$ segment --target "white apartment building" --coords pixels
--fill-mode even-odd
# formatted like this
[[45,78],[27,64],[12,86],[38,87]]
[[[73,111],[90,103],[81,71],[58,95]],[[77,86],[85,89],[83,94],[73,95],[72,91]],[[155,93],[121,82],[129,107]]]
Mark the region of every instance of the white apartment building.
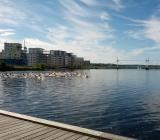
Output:
[[73,62],[72,64],[73,61],[73,57],[72,59],[73,54],[71,53],[66,53],[65,56],[65,67],[72,67]]
[[18,59],[16,60],[21,59],[22,59],[23,52],[22,49],[22,44],[18,43],[4,43],[4,50],[2,52],[2,57],[4,57],[4,59]]
[[55,50],[50,50],[49,59],[49,66],[53,68],[61,68],[65,67],[65,56],[66,52],[65,51]]
[[78,67],[79,67],[83,66],[84,62],[84,58],[80,57],[75,57],[74,61],[73,62],[73,66]]
[[28,61],[28,65],[31,66],[45,64],[47,63],[47,55],[46,55],[42,52],[45,51],[41,48],[29,48],[29,52],[27,56]]

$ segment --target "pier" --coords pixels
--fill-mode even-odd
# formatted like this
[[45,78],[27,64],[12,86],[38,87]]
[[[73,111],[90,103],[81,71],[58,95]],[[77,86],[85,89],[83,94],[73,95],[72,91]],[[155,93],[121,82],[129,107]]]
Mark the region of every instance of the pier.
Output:
[[115,135],[108,133],[88,129],[75,126],[47,120],[33,117],[16,113],[11,112],[2,110],[0,110],[0,140],[134,140],[134,139],[121,136]]

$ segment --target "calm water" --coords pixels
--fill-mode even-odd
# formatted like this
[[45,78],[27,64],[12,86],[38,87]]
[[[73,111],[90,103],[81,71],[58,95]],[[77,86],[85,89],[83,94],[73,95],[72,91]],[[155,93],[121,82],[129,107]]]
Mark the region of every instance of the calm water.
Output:
[[0,107],[7,110],[39,117],[52,120],[94,129],[132,137],[140,139],[160,139],[160,70],[152,70],[148,71],[142,70],[89,70],[84,72],[89,74],[89,79],[83,78],[73,78],[69,79],[61,78],[54,78],[46,79],[42,81],[30,79],[16,79],[0,80]]

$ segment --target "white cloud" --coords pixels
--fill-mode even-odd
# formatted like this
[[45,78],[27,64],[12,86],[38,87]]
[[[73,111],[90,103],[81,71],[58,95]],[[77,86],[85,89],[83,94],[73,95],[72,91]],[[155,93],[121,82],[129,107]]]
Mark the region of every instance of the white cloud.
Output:
[[[69,37],[72,36],[72,39],[80,41],[78,40],[80,40],[84,42],[87,41],[87,42],[89,41],[93,42],[93,40],[100,41],[109,39],[113,37],[112,31],[113,31],[111,26],[110,26],[108,22],[109,18],[109,14],[106,12],[102,12],[101,8],[96,12],[92,9],[91,8],[87,9],[82,5],[81,5],[75,1],[71,0],[72,1],[63,2],[65,1],[60,1],[62,5],[70,9],[71,10],[67,11],[62,7],[62,9],[64,12],[65,17],[66,21],[69,25],[68,29],[69,28],[68,32]],[[74,5],[80,8],[74,8],[70,5]],[[91,3],[92,2],[86,1],[87,2]],[[80,14],[75,14],[77,13],[82,13]],[[74,9],[74,12],[72,10]],[[106,22],[103,22],[104,21]]]
[[116,59],[117,57],[120,59],[129,59],[131,55],[132,56],[135,56],[134,52],[128,52],[124,50],[119,49],[115,49],[114,47],[107,45],[101,45],[97,44],[93,46],[91,45],[94,45],[90,42],[87,43],[89,44],[84,44],[88,42],[75,41],[65,42],[60,42],[56,43],[51,41],[47,41],[41,40],[37,38],[25,38],[22,40],[16,40],[8,38],[6,38],[0,40],[0,48],[2,51],[4,42],[15,42],[22,43],[22,45],[24,40],[25,40],[27,48],[42,48],[48,51],[51,50],[62,50],[73,53],[80,57],[84,57],[86,59],[91,60],[91,62],[112,63],[116,63]]
[[156,43],[160,43],[160,19],[156,18],[152,19],[149,20],[144,22],[144,26],[145,30],[144,33],[146,37],[147,38],[156,42]]
[[0,3],[0,13],[1,25],[2,23],[7,24],[11,24],[16,25],[20,23],[18,22],[22,22],[25,18],[26,20],[26,15],[25,13],[22,9],[18,8],[17,7],[16,3],[15,3],[11,1],[6,0],[5,2],[5,0],[1,0]]
[[156,51],[160,50],[160,47],[159,46],[156,46],[152,47],[147,47],[139,48],[135,49],[130,52],[131,56],[137,56],[141,55],[146,52],[151,51]]
[[150,18],[152,19],[144,20],[133,20],[133,22],[136,22],[140,27],[138,29],[134,30],[127,31],[126,33],[132,37],[138,39],[143,39],[144,37],[153,41],[156,43],[160,43],[160,19],[158,18]]
[[97,5],[97,1],[95,0],[79,0],[82,2],[87,5],[92,6]]
[[141,30],[138,31],[134,30],[127,30],[129,31],[124,31],[124,33],[131,37],[135,39],[144,40],[144,32]]
[[12,40],[11,36],[1,36],[0,39],[0,52],[3,48],[4,50],[4,43],[7,42],[12,42],[19,43],[24,42],[19,40],[13,39]]
[[[74,53],[78,55],[86,58],[92,60],[92,62],[110,62],[114,60],[117,56],[121,57],[125,57],[125,51],[117,49],[115,49],[107,43],[105,45],[100,43],[103,41],[110,42],[114,37],[114,30],[110,23],[111,16],[104,8],[112,9],[117,11],[123,8],[121,1],[110,0],[103,4],[98,0],[83,0],[79,1],[73,0],[60,0],[57,2],[59,10],[57,14],[53,9],[53,14],[51,8],[47,8],[45,4],[32,5],[27,1],[19,1],[19,3],[16,3],[10,0],[0,0],[0,18],[3,20],[0,24],[13,26],[19,29],[22,27],[28,32],[31,31],[30,37],[23,36],[18,38],[25,38],[27,47],[41,47],[48,50],[53,49],[59,49]],[[22,39],[13,40],[11,36],[19,31],[13,30],[0,31],[0,36],[2,37],[1,42],[5,41],[12,42],[23,42]],[[39,13],[39,9],[44,9],[43,13]],[[48,22],[43,19],[52,19]],[[45,12],[50,13],[47,17]],[[59,18],[59,13],[63,16]],[[40,36],[34,36],[34,34],[38,35],[38,32]],[[44,39],[41,38],[44,34]],[[54,19],[54,21],[51,20]],[[20,36],[21,35],[15,35]]]
[[12,29],[0,29],[0,35],[1,37],[6,36],[14,35],[15,33],[16,32]]
[[4,43],[1,39],[0,42],[0,51],[3,49]]
[[65,40],[68,36],[69,38],[68,29],[66,26],[63,26],[59,25],[61,26],[49,28],[48,31],[47,35],[48,39],[52,40],[51,41],[56,43],[57,42],[61,41],[65,41]]
[[143,40],[149,40],[153,42],[154,44],[150,46],[141,48],[134,49],[130,54],[134,56],[136,56],[144,54],[144,53],[153,51],[155,52],[160,50],[160,19],[158,15],[159,15],[160,11],[158,9],[151,17],[145,20],[141,20],[133,19],[120,16],[124,19],[126,19],[130,21],[135,24],[130,24],[133,28],[134,26],[134,30],[129,30],[124,32],[127,34],[131,37],[135,39]]
[[0,26],[4,27],[7,26],[11,26],[15,28],[19,28],[19,29],[23,28],[23,30],[26,30],[26,28],[33,31],[40,32],[42,33],[44,29],[43,26],[45,26],[44,19],[47,17],[44,15],[42,15],[41,11],[38,10],[43,9],[42,11],[46,14],[47,12],[49,15],[54,14],[53,10],[52,10],[45,5],[37,3],[38,4],[36,4],[32,2],[32,6],[29,0],[28,1],[24,0],[25,1],[19,1],[15,2],[11,0],[0,0]]
[[112,0],[116,6],[116,7],[120,9],[126,7],[122,4],[122,0]]
[[104,21],[111,19],[110,18],[109,14],[107,12],[103,12],[100,16],[100,18]]
[[106,3],[103,3],[99,0],[80,0],[80,1],[89,6],[93,6],[98,7],[108,8],[116,11],[120,11],[120,10],[125,8],[124,3],[123,5],[122,0],[108,0],[104,2]]
[[53,49],[54,46],[50,43],[46,41],[43,41],[39,39],[35,38],[26,38],[24,39],[27,47],[32,48],[40,48],[47,49],[45,48],[49,49]]
[[[78,56],[85,57],[83,58],[88,59],[92,61],[93,62],[111,63],[115,63],[115,61],[117,56],[122,59],[126,58],[127,56],[125,51],[123,50],[116,49],[111,46],[103,45],[105,46],[98,45],[94,45],[97,43],[92,44],[91,42],[83,42],[75,40],[68,42],[55,42],[51,40],[49,41],[45,41],[35,38],[25,38],[26,46],[29,48],[39,48],[39,47],[43,48],[47,50],[62,50],[76,54]],[[22,40],[18,42],[23,42]],[[93,45],[95,46],[92,46]]]
[[[103,7],[99,1],[93,0],[88,0],[84,1],[82,0],[80,1],[86,4],[86,5],[90,5],[90,8],[86,9],[86,7],[80,3],[74,0],[70,0],[64,1],[60,0],[61,8],[64,14],[65,20],[65,26],[60,24],[49,28],[48,29],[46,33],[48,38],[51,43],[52,44],[58,48],[56,49],[61,49],[69,52],[73,52],[79,56],[84,56],[85,59],[89,59],[93,61],[94,62],[108,62],[112,60],[113,62],[113,57],[115,58],[118,56],[123,57],[121,56],[125,56],[122,51],[115,49],[112,47],[106,44],[107,45],[102,45],[101,42],[104,41],[109,41],[113,39],[114,37],[113,33],[115,31],[109,23],[110,17],[106,10],[104,13],[102,6]],[[97,10],[92,9],[92,6],[95,6],[95,3],[99,5]],[[110,3],[114,3],[112,0]],[[102,46],[104,47],[99,47]]]
[[72,0],[64,0],[66,1],[62,0],[59,0],[60,4],[64,7],[62,8],[65,8],[65,12],[67,10],[69,12],[74,15],[84,16],[87,15],[87,10],[83,8],[81,8],[83,7],[79,5],[76,1]]

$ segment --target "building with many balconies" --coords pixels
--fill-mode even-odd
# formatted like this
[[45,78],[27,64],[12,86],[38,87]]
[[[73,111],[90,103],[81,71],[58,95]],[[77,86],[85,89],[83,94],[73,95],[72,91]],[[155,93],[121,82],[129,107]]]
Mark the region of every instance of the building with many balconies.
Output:
[[65,56],[65,67],[67,68],[71,68],[73,64],[73,54],[71,53],[66,53]]
[[87,61],[83,61],[85,60],[81,57],[78,57],[75,55],[71,53],[67,53],[66,51],[56,50],[44,51],[44,49],[40,48],[29,48],[29,50],[27,54],[27,49],[25,46],[25,41],[24,44],[24,50],[21,43],[4,43],[4,48],[0,54],[0,60],[4,61],[6,64],[13,65],[20,65],[37,66],[42,66],[52,68],[80,68],[84,65],[87,65],[91,62]]
[[65,66],[65,56],[66,52],[65,51],[55,50],[50,50],[50,53],[48,57],[49,57],[49,64],[48,65],[52,68],[64,68]]
[[4,55],[4,59],[21,59],[22,55],[22,44],[18,43],[4,43],[4,49],[3,53]]
[[47,55],[43,53],[44,49],[40,48],[29,48],[29,53],[27,54],[28,64],[30,66],[42,65],[46,65],[47,63]]
[[27,59],[26,52],[27,54],[27,49],[25,46],[23,50],[22,48],[22,44],[18,43],[4,43],[4,50],[2,50],[0,58],[4,60],[6,64],[13,65],[26,65],[27,63]]

